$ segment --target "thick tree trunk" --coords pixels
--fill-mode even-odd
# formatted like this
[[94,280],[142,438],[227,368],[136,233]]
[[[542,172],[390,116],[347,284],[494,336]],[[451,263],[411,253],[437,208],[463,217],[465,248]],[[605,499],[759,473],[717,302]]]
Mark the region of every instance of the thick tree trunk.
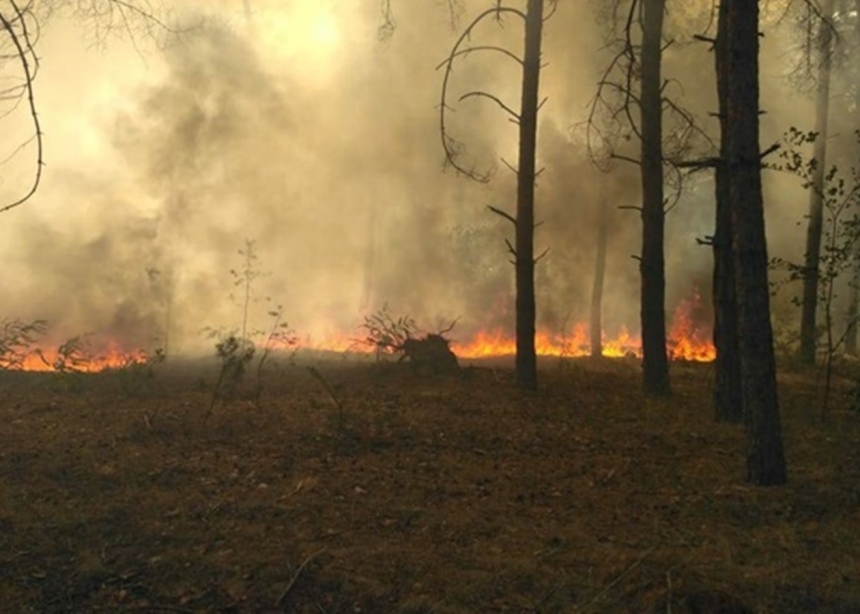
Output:
[[[730,187],[729,166],[724,162],[729,158],[728,141],[724,139],[721,144],[721,154],[715,171],[716,223],[713,241],[714,266],[713,285],[714,325],[713,337],[716,350],[714,399],[716,421],[739,423],[743,420],[743,408],[741,394],[740,364],[738,354],[737,319],[732,241]],[[721,111],[725,111],[728,82],[728,64],[719,60],[726,55],[723,47],[717,53],[716,69],[718,97]],[[723,22],[727,15],[721,12],[716,44],[718,48],[727,44],[726,28]],[[720,113],[721,133],[726,134],[729,129],[725,113]]]
[[717,47],[719,65],[727,72],[725,107],[720,110],[726,121],[727,132],[721,136],[726,141],[730,182],[729,195],[730,200],[735,272],[743,407],[748,433],[747,480],[758,485],[784,484],[787,479],[776,387],[776,376],[769,302],[768,267],[761,180],[761,156],[759,144],[758,0],[723,0],[720,5],[722,36],[726,36],[725,45]]
[[543,20],[543,0],[528,0],[526,25],[521,108],[520,112],[519,157],[515,248],[516,252],[516,371],[518,383],[522,388],[532,390],[537,389],[537,370],[535,344],[535,325],[536,315],[534,269],[534,196],[535,190],[537,121],[541,44]]
[[[817,335],[816,324],[816,312],[818,303],[819,283],[819,268],[823,221],[823,193],[827,146],[830,88],[832,56],[832,31],[829,24],[821,23],[817,51],[820,66],[817,85],[815,130],[817,137],[815,142],[814,155],[817,165],[813,173],[812,182],[809,193],[809,216],[804,267],[800,340],[800,357],[803,363],[815,364]],[[821,13],[828,21],[833,15],[833,0],[823,0]]]
[[591,356],[596,357],[602,356],[602,302],[606,263],[606,257],[608,238],[608,207],[602,191],[598,203],[598,228],[596,256],[591,301],[590,320]]
[[652,396],[667,396],[670,391],[666,342],[664,242],[664,199],[662,141],[662,92],[661,59],[662,35],[665,0],[644,0],[643,9],[641,55],[641,129],[642,133],[641,170],[643,201],[642,216],[643,226],[641,262],[641,323],[643,362],[643,382],[645,394]]

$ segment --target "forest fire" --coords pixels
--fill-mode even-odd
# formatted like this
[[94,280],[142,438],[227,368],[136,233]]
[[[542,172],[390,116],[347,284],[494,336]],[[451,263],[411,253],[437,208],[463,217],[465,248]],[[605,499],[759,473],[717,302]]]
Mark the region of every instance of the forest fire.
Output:
[[[126,351],[116,342],[107,342],[102,347],[72,348],[66,345],[33,349],[14,364],[3,366],[7,369],[40,372],[68,372],[95,373],[149,362],[153,358],[142,350]],[[671,325],[668,343],[669,356],[672,360],[709,361],[715,358],[714,347],[701,331],[691,327],[691,320],[680,317]],[[586,325],[578,323],[568,335],[538,331],[535,340],[537,355],[547,357],[571,358],[587,356],[591,353],[589,332]],[[473,359],[512,356],[517,352],[515,339],[502,330],[480,332],[467,342],[452,342],[451,348],[460,359]],[[300,342],[296,347],[301,349],[342,354],[371,354],[373,349],[355,338],[346,335],[317,342]],[[611,358],[641,356],[640,341],[623,326],[615,336],[604,336],[602,355]]]
[[681,301],[675,309],[668,333],[668,346],[670,358],[676,360],[701,361],[713,361],[716,357],[716,351],[711,338],[710,327],[704,328],[697,325],[696,319],[697,312],[702,310],[700,293],[694,288],[690,297]]
[[[667,348],[670,359],[705,362],[715,360],[716,354],[710,335],[710,326],[703,325],[703,321],[710,319],[700,316],[703,310],[700,293],[694,287],[690,295],[677,305],[668,329]],[[588,326],[580,322],[567,334],[538,331],[535,341],[538,356],[577,357],[591,355],[591,344]],[[465,343],[452,343],[452,349],[460,358],[479,358],[514,355],[516,351],[516,341],[504,331],[497,330],[490,332],[480,332]],[[602,355],[611,358],[641,356],[641,339],[636,335],[631,335],[627,328],[622,326],[613,337],[604,332],[602,340]]]
[[81,343],[79,337],[57,347],[49,348],[38,348],[24,355],[18,366],[19,370],[46,372],[65,372],[96,373],[108,370],[125,368],[135,364],[141,364],[149,362],[150,358],[143,350],[125,351],[118,343],[108,341],[96,350],[92,343]]
[[[0,369],[32,371],[93,373],[161,360],[165,357],[160,349],[151,355],[143,350],[129,350],[129,345],[118,340],[103,340],[92,334],[74,337],[59,345],[53,346],[37,342],[30,332],[6,326],[7,337],[16,341],[0,345]],[[671,360],[707,362],[715,358],[716,352],[710,337],[709,315],[703,309],[699,292],[695,290],[677,305],[670,323],[667,336],[667,350]],[[268,350],[278,352],[293,352],[300,350],[341,354],[373,354],[376,349],[372,343],[359,335],[334,332],[321,338],[297,338],[291,336],[285,345],[278,339],[269,339]],[[567,331],[553,332],[544,329],[537,332],[535,340],[536,351],[539,356],[566,358],[584,357],[591,354],[591,338],[587,324],[579,323]],[[450,345],[455,355],[462,359],[478,359],[516,355],[516,341],[512,334],[501,328],[482,330],[465,340],[457,340],[456,333]],[[608,358],[641,357],[641,339],[622,326],[613,334],[603,334],[601,354]],[[258,352],[266,345],[266,341],[257,341]],[[8,331],[17,330],[17,337]]]
[[[591,352],[588,328],[585,324],[577,324],[569,334],[553,334],[546,331],[538,331],[535,339],[536,351],[539,356],[566,357],[577,357],[589,355]],[[460,358],[481,358],[514,355],[516,351],[516,341],[500,329],[493,332],[480,332],[472,339],[465,343],[452,343],[452,349]],[[622,327],[617,335],[611,338],[604,336],[603,345],[603,355],[610,357],[621,357],[639,354],[639,340],[631,336],[626,328]]]

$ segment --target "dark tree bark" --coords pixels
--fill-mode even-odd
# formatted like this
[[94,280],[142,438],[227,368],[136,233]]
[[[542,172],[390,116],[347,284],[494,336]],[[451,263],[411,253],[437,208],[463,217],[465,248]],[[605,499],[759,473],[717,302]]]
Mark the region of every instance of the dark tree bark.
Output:
[[[809,216],[804,264],[800,341],[800,360],[807,364],[815,364],[817,338],[816,321],[819,287],[819,268],[823,221],[823,197],[824,175],[826,164],[831,70],[833,47],[832,43],[833,33],[831,25],[822,21],[818,25],[821,31],[818,38],[817,52],[820,64],[816,94],[815,121],[815,131],[817,135],[814,150],[814,156],[817,161],[817,166],[814,171],[809,196]],[[833,15],[833,0],[824,0],[820,12],[829,21]]]
[[757,0],[723,0],[719,7],[724,44],[716,48],[718,67],[726,72],[725,107],[719,110],[725,120],[726,132],[721,135],[726,145],[731,213],[738,323],[737,333],[740,353],[742,398],[748,435],[747,480],[756,485],[785,484],[787,477],[781,432],[776,383],[776,374],[769,302],[768,265],[761,181],[761,155],[759,143],[759,75],[758,64],[759,42],[758,24],[759,9]]
[[661,62],[662,34],[665,5],[665,0],[643,0],[641,59],[641,170],[643,201],[642,215],[643,235],[640,269],[641,273],[641,323],[643,362],[643,382],[645,394],[652,396],[666,396],[670,393],[669,370],[666,342],[665,302],[664,225],[664,199],[662,137],[662,91]]
[[[847,311],[847,318],[848,326],[845,336],[845,352],[852,356],[858,356],[858,318],[860,314],[860,242],[855,247],[853,264],[851,268],[851,280],[849,284],[849,303]],[[854,89],[855,119],[855,125],[860,126],[860,101],[860,88],[855,84]],[[855,18],[854,32],[855,44],[860,49],[860,19]],[[860,16],[860,0],[854,0],[853,7],[856,15]]]
[[860,304],[860,269],[860,252],[855,250],[850,283],[848,290],[849,294],[849,301],[847,311],[847,329],[845,335],[845,350],[848,355],[856,357],[858,354],[858,329],[857,322]]
[[534,269],[534,204],[536,165],[536,143],[539,83],[543,18],[543,0],[528,0],[526,24],[521,107],[519,122],[519,155],[515,249],[516,285],[516,370],[518,383],[522,388],[533,390],[537,388],[537,371],[535,341],[535,325],[536,315]]
[[[496,52],[516,61],[522,66],[521,103],[518,114],[493,95],[479,90],[466,93],[459,99],[475,98],[492,100],[519,125],[519,145],[517,179],[517,200],[515,216],[490,205],[491,210],[515,225],[515,238],[513,243],[507,242],[509,250],[514,255],[516,296],[516,375],[518,383],[523,389],[533,390],[537,388],[537,364],[535,343],[536,321],[534,233],[535,225],[534,221],[538,102],[542,36],[544,16],[544,0],[528,0],[525,11],[498,2],[478,15],[463,32],[453,47],[447,59],[439,67],[445,69],[441,93],[440,116],[440,134],[447,161],[459,172],[472,179],[484,183],[490,181],[491,171],[481,172],[459,161],[462,145],[449,134],[447,129],[448,89],[454,61],[468,54],[480,52]],[[523,20],[525,27],[524,52],[522,58],[500,47],[492,46],[464,47],[476,27],[486,19],[495,18],[501,20],[502,15],[513,15]]]
[[602,302],[606,263],[606,257],[608,237],[608,209],[605,196],[602,191],[598,201],[598,228],[596,256],[591,300],[590,319],[590,336],[591,356],[596,357],[602,356]]
[[[713,286],[714,326],[713,335],[716,352],[714,400],[715,404],[715,417],[718,422],[741,423],[743,418],[738,340],[735,283],[732,243],[731,208],[729,167],[725,162],[730,155],[727,139],[722,139],[720,157],[715,168],[716,222],[713,244],[714,265]],[[725,21],[727,14],[721,11],[718,25],[716,62],[717,86],[720,109],[724,111],[727,105],[728,76],[728,64],[719,60],[726,55],[725,46],[727,42]],[[729,130],[726,113],[719,113],[721,133],[726,134]]]

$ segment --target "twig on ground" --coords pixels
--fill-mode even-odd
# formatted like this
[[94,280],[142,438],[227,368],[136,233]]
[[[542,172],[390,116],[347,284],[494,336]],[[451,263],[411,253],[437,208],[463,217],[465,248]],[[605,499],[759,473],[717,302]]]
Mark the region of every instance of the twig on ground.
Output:
[[650,548],[626,568],[612,581],[580,608],[577,608],[577,612],[587,611],[599,600],[605,596],[608,592],[621,582],[626,576],[643,562],[658,546],[655,545]]
[[314,559],[325,551],[325,549],[320,549],[306,558],[299,566],[291,578],[286,587],[274,604],[276,608],[280,607],[294,586],[299,577],[308,564]]
[[334,390],[329,382],[316,367],[310,366],[307,368],[311,375],[320,382],[337,408],[339,420],[342,422],[345,413],[345,409],[340,401],[335,394]]

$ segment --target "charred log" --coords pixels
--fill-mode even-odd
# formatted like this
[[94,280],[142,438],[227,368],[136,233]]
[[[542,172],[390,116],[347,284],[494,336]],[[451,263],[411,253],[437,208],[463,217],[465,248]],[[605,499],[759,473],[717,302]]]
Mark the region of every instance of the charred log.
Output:
[[421,338],[410,338],[404,341],[400,349],[403,353],[401,360],[409,360],[417,372],[423,374],[447,374],[456,373],[459,369],[459,364],[456,356],[450,348],[448,339],[439,334],[429,334]]

